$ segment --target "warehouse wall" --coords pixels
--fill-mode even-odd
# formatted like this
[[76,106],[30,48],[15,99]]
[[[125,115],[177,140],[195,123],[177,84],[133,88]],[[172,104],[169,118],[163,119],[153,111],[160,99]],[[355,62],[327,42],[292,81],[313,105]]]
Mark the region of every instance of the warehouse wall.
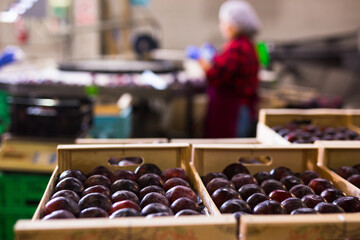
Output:
[[[286,40],[344,32],[360,28],[360,1],[356,0],[277,0],[248,0],[256,9],[263,24],[263,29],[258,39],[273,40]],[[194,44],[198,45],[209,41],[220,47],[222,40],[218,28],[217,16],[219,7],[224,0],[182,0],[180,5],[178,0],[151,0],[149,7],[162,26],[163,32],[163,47],[167,48],[184,49],[187,45]],[[27,24],[32,29],[30,42],[26,48],[32,56],[57,55],[54,51],[58,52],[62,50],[59,45],[62,41],[50,37],[42,24],[35,20]],[[7,44],[16,44],[15,33],[12,25],[8,24],[0,23],[0,48]],[[88,51],[97,47],[98,41],[92,41],[88,44],[83,40],[76,41],[73,49],[76,56],[86,57],[86,53],[94,56],[99,51]],[[0,10],[4,10],[12,0],[0,0]]]
[[[253,5],[259,16],[263,24],[263,29],[258,39],[275,40],[286,40],[339,33],[353,30],[360,27],[360,1],[354,0],[301,0],[247,0]],[[183,0],[179,5],[177,0],[152,0],[150,7],[154,14],[158,19],[163,27],[164,35],[164,42],[163,46],[166,48],[177,48],[181,49],[190,44],[201,44],[206,41],[215,42],[218,46],[222,41],[218,28],[217,16],[219,7],[224,0]]]

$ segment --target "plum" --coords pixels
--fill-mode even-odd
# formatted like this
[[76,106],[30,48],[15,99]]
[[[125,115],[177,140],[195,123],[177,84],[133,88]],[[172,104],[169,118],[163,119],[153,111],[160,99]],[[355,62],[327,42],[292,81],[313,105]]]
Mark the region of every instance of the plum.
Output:
[[98,166],[96,167],[89,172],[88,172],[87,176],[88,178],[93,175],[102,175],[107,177],[107,178],[111,179],[113,174],[112,171],[107,168],[108,167],[102,166]]
[[302,172],[301,172],[299,177],[303,182],[306,186],[312,179],[316,178],[320,178],[320,174],[314,171],[310,170],[306,170]]
[[326,202],[326,200],[322,197],[318,195],[310,194],[308,195],[306,195],[300,199],[306,204],[306,206],[309,208],[314,208],[318,203],[322,202]]
[[348,178],[347,177],[347,181],[348,181],[354,185],[358,188],[360,188],[360,174],[357,174],[353,175]]
[[281,202],[288,198],[290,198],[294,197],[294,195],[287,191],[278,189],[273,191],[269,194],[269,196],[271,200],[275,200],[279,202]]
[[76,202],[69,198],[63,197],[60,196],[52,199],[45,204],[43,214],[45,216],[55,211],[60,210],[66,210],[70,212],[76,216],[78,216],[78,215],[80,211],[78,204]]
[[139,212],[136,210],[132,208],[123,208],[121,209],[120,209],[116,211],[109,216],[110,219],[121,217],[136,217],[141,216]]
[[314,178],[316,179],[312,179],[309,183],[308,186],[312,188],[317,195],[321,194],[321,192],[329,188],[332,188],[333,186],[333,184],[328,179],[320,178]]
[[97,207],[101,208],[107,212],[110,210],[112,204],[110,199],[106,196],[100,193],[89,193],[80,199],[79,204],[78,202],[80,210],[82,210],[91,207]]
[[184,180],[185,181],[190,182],[189,177],[185,170],[179,167],[177,168],[171,168],[167,169],[162,173],[162,177],[164,181],[166,181],[172,178],[180,178]]
[[252,210],[248,204],[248,203],[243,200],[239,199],[232,199],[228,200],[221,205],[220,209],[219,209],[221,213],[233,213],[241,211],[242,212],[251,213],[252,211]]
[[302,139],[299,139],[299,135],[297,133],[291,132],[287,134],[283,137],[286,139],[286,140],[292,143],[296,143],[300,140]]
[[312,208],[299,208],[294,210],[289,214],[293,215],[302,214],[317,214],[318,212]]
[[57,192],[51,197],[51,199],[62,196],[63,197],[69,198],[76,202],[77,203],[79,202],[80,198],[74,191],[68,190],[61,190]]
[[65,210],[57,210],[47,215],[43,218],[41,219],[44,220],[61,219],[68,219],[75,218],[74,214],[72,212]]
[[[84,190],[82,196],[84,196],[90,193],[92,193],[97,192],[105,195],[110,198],[111,197],[111,193],[109,189],[106,186],[102,185],[94,185],[89,187]],[[94,176],[96,176],[95,174]]]
[[346,139],[353,140],[358,140],[358,138],[359,134],[357,132],[347,129],[344,133],[346,137]]
[[218,208],[220,208],[222,204],[228,200],[233,199],[241,199],[241,196],[239,192],[231,188],[230,188],[222,187],[224,188],[220,188],[213,192],[213,193],[211,196],[215,204]]
[[230,188],[235,189],[235,185],[230,181],[226,179],[222,178],[214,178],[206,185],[206,189],[207,189],[210,195],[216,190],[222,187],[226,187]]
[[134,173],[136,174],[137,178],[141,177],[143,175],[148,173],[152,173],[156,174],[160,176],[162,175],[162,172],[159,167],[154,164],[150,163],[146,163],[137,167]]
[[320,213],[344,213],[344,210],[340,207],[331,203],[325,202],[320,202],[314,207],[314,211],[315,210]]
[[328,202],[332,202],[341,197],[345,196],[345,193],[338,189],[334,188],[328,188],[321,192],[320,196]]
[[168,179],[163,185],[163,188],[165,192],[171,188],[178,185],[186,186],[187,187],[191,187],[189,183],[181,178],[176,177]]
[[285,177],[287,176],[291,176],[294,175],[293,171],[290,169],[286,167],[282,166],[278,167],[273,169],[269,172],[272,177],[276,180],[280,180]]
[[136,203],[130,200],[124,200],[122,201],[116,202],[113,204],[112,205],[109,211],[109,213],[110,215],[118,210],[128,208],[126,209],[131,208],[137,210],[139,213],[141,210],[140,206]]
[[159,193],[155,192],[151,192],[147,194],[146,194],[142,199],[140,203],[141,208],[143,208],[147,205],[151,203],[160,203],[166,206],[169,206],[170,204],[168,199],[163,195]]
[[336,133],[336,129],[332,127],[325,127],[323,131],[324,133],[324,135],[335,135]]
[[58,182],[55,187],[54,192],[56,192],[62,190],[69,190],[73,191],[79,195],[80,197],[84,190],[84,186],[81,181],[76,178],[72,177],[67,177]]
[[111,199],[113,203],[124,200],[130,200],[138,204],[139,204],[139,200],[138,196],[134,193],[130,191],[126,190],[119,190],[112,194]]
[[255,179],[257,180],[258,184],[260,184],[264,181],[269,179],[273,179],[273,176],[269,174],[271,173],[269,173],[264,171],[260,171],[262,172],[259,172],[255,174],[254,175]]
[[338,198],[334,202],[333,200],[333,204],[340,207],[346,212],[360,212],[360,201],[357,197],[351,196],[346,196]]
[[79,218],[105,218],[109,217],[108,213],[104,210],[98,207],[92,207],[84,209],[80,212]]
[[224,174],[230,179],[235,175],[239,173],[241,173],[250,174],[249,170],[242,164],[240,163],[233,163],[225,167],[225,169],[223,171]]
[[65,178],[69,177],[73,177],[78,179],[79,180],[83,183],[86,181],[86,177],[84,173],[82,171],[73,169],[69,169],[64,171],[59,175],[59,177],[58,181],[60,181]]
[[125,179],[118,179],[120,180],[116,180],[111,186],[110,189],[112,193],[115,193],[117,191],[122,190],[126,190],[136,193],[134,194],[138,194],[140,189],[139,185],[135,182],[131,180]]
[[151,186],[148,186],[144,188],[142,188],[139,192],[139,199],[141,199],[147,194],[151,192],[157,192],[162,194],[165,195],[165,191],[161,187],[153,185],[149,185]]
[[355,169],[360,173],[360,163],[355,165],[352,167]]
[[167,212],[168,214],[173,215],[173,213],[171,209],[167,206],[164,205],[160,203],[150,203],[141,210],[141,214],[142,216],[146,216],[150,214],[163,212]]
[[258,204],[261,202],[262,202],[266,200],[270,200],[270,198],[266,195],[262,193],[255,193],[253,194],[246,200],[249,205],[251,208],[252,209]]
[[285,214],[287,213],[285,208],[277,201],[273,200],[266,200],[258,204],[254,207],[253,212],[255,214]]
[[339,168],[335,171],[335,172],[343,178],[346,179],[355,174],[359,174],[359,173],[355,168],[347,166],[343,166]]
[[87,179],[84,184],[85,188],[86,188],[97,185],[102,185],[108,188],[110,187],[111,183],[110,179],[107,177],[103,175],[100,175],[96,174],[87,178]]
[[172,216],[173,214],[166,212],[158,212],[160,213],[155,213],[149,214],[145,217],[147,218],[159,217],[166,216]]
[[134,172],[127,170],[117,170],[112,174],[111,179],[110,177],[111,182],[115,182],[117,180],[122,179],[126,179],[131,180],[135,182],[137,181],[137,177]]
[[227,180],[228,180],[227,176],[223,173],[219,172],[213,172],[206,174],[203,178],[203,182],[205,186],[213,179],[216,178],[223,178]]
[[305,203],[300,200],[301,199],[294,197],[290,197],[292,198],[288,198],[281,202],[281,205],[286,209],[287,213],[291,213],[294,210],[300,208],[305,208],[307,207]]
[[244,174],[240,173],[241,174],[237,174],[232,177],[231,182],[235,185],[235,189],[239,189],[242,186],[248,184],[258,184],[256,178],[248,174]]
[[266,180],[261,183],[261,187],[262,187],[266,194],[270,194],[272,191],[280,189],[281,190],[286,190],[286,186],[285,188],[284,184],[277,180],[273,179],[270,179]]
[[200,213],[194,210],[190,209],[186,209],[182,210],[176,213],[174,217],[184,216],[189,215],[200,215]]
[[299,184],[303,184],[303,181],[299,178],[293,175],[290,175],[285,177],[280,180],[285,186],[287,190],[289,190],[294,186]]
[[315,195],[315,193],[313,189],[306,185],[300,184],[294,186],[288,191],[291,193],[297,197],[297,198],[301,198],[307,195],[311,194]]
[[195,202],[187,198],[182,197],[184,198],[179,198],[172,203],[170,207],[171,209],[175,214],[180,211],[186,209],[190,209],[194,210],[198,212],[200,212],[200,208],[198,204]]
[[147,187],[147,186],[154,185],[162,187],[164,183],[163,179],[158,175],[153,173],[146,173],[148,174],[144,174],[139,177],[137,182],[141,189],[142,188]]
[[196,194],[191,188],[179,185],[180,186],[176,186],[168,190],[165,194],[166,198],[170,201],[170,203],[174,202],[177,199],[183,197],[190,198],[188,199],[195,201],[193,202],[197,202],[197,196]]
[[246,201],[252,194],[257,193],[261,193],[265,194],[265,192],[263,188],[255,184],[246,184],[248,185],[243,185],[238,191],[240,194],[242,198],[242,199]]

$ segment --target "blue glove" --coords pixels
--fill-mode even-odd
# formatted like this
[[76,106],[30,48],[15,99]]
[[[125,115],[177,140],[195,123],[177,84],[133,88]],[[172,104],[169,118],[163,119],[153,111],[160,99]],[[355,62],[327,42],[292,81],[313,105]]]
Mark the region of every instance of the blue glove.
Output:
[[204,43],[206,44],[203,44],[200,50],[200,54],[201,58],[206,60],[210,62],[211,62],[217,51],[215,47],[213,45],[209,43]]
[[187,58],[196,60],[200,59],[201,55],[200,53],[200,49],[196,46],[191,46],[193,45],[186,47],[186,56]]
[[10,47],[6,47],[0,54],[0,68],[3,67],[3,66],[19,60],[23,59],[24,55],[24,54],[20,48],[9,46]]

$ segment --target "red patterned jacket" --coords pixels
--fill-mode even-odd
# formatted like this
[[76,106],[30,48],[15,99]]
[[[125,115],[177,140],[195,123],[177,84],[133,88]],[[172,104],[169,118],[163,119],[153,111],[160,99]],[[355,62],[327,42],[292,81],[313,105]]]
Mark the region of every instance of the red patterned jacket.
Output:
[[256,108],[258,100],[257,91],[259,82],[258,77],[259,63],[255,49],[252,42],[245,36],[240,36],[225,45],[222,52],[215,56],[213,60],[213,65],[211,69],[206,72],[208,87],[209,105],[205,125],[205,137],[236,137],[236,132],[239,116],[238,111],[239,107],[244,106],[248,107],[251,117],[255,120],[257,113]]

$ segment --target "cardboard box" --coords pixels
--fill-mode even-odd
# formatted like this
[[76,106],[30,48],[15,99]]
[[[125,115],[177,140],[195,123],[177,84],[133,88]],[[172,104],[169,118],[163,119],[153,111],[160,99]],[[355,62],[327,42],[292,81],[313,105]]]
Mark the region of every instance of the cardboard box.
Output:
[[[336,187],[342,190],[349,195],[359,196],[359,191],[354,188],[344,188],[344,182],[329,174],[327,170],[317,165],[318,153],[317,146],[310,144],[294,145],[286,146],[244,145],[194,144],[192,151],[192,161],[190,165],[199,176],[203,176],[210,172],[222,172],[225,167],[230,164],[238,161],[240,157],[256,157],[262,159],[270,159],[261,164],[244,164],[249,170],[251,174],[261,171],[268,171],[276,167],[285,166],[296,172],[307,170],[314,170],[320,173],[321,176],[326,178],[333,182]],[[239,239],[253,240],[260,239],[345,239],[348,233],[360,238],[359,231],[354,230],[353,226],[360,223],[360,215],[353,213],[348,213],[344,214],[300,215],[295,216],[285,215],[258,215],[242,216],[240,222],[240,232]],[[202,192],[202,198],[206,200],[206,204],[210,212],[215,215],[221,215],[216,206],[207,192]],[[353,228],[347,228],[347,217],[352,220],[348,224]]]
[[236,235],[237,227],[235,218],[231,215],[217,216],[189,216],[176,218],[172,217],[165,217],[149,219],[140,217],[132,218],[104,219],[91,219],[85,220],[81,219],[40,221],[40,216],[45,204],[49,199],[57,179],[58,174],[67,169],[78,169],[86,173],[98,165],[104,165],[113,171],[120,169],[135,170],[136,166],[129,166],[121,167],[108,165],[108,159],[112,157],[122,157],[139,156],[143,158],[145,162],[157,164],[163,170],[173,167],[181,167],[187,171],[194,189],[198,192],[205,191],[204,189],[198,189],[199,185],[194,182],[198,180],[189,167],[189,144],[153,144],[133,145],[129,145],[63,145],[58,147],[58,165],[53,173],[43,197],[31,221],[22,220],[17,222],[15,226],[15,239],[30,239],[41,240],[50,238],[55,239],[145,239],[210,239],[215,236],[218,239],[235,239]]
[[309,109],[305,110],[299,109],[261,109],[259,113],[259,121],[257,127],[257,137],[258,141],[267,144],[275,144],[290,145],[291,143],[281,136],[274,131],[271,127],[287,124],[295,120],[298,121],[310,121],[313,125],[324,126],[339,127],[344,126],[356,132],[360,133],[360,128],[353,124],[355,123],[360,122],[360,111],[356,110],[348,109]]

